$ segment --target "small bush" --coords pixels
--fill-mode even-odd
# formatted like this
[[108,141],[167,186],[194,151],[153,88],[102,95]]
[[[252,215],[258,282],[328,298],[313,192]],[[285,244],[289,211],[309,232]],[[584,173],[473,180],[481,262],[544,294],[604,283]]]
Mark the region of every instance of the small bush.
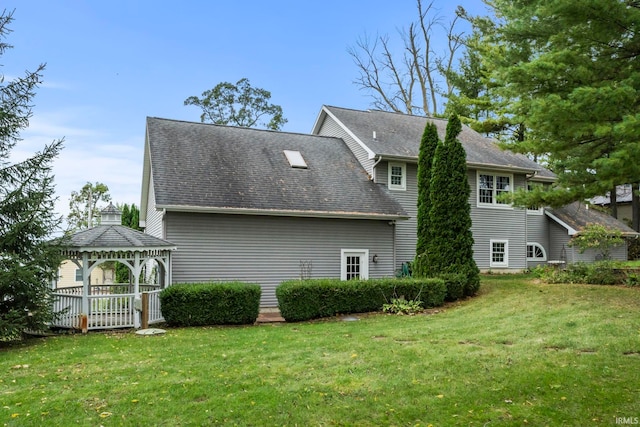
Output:
[[257,318],[259,313],[261,290],[260,285],[235,282],[229,283],[197,283],[175,284],[163,290],[160,294],[161,310],[166,322],[172,326],[193,326],[235,324],[253,324]]
[[398,298],[391,299],[391,303],[383,305],[383,312],[388,313],[402,315],[412,315],[422,310],[422,301],[416,300],[407,300],[402,297]]
[[389,279],[356,280],[344,281],[333,279],[292,280],[281,283],[276,289],[276,294],[282,316],[288,321],[299,321],[332,316],[341,313],[356,313],[376,311],[382,310],[384,305],[389,303],[395,298],[403,297],[407,300],[417,300],[422,301],[421,308],[443,305],[446,289],[444,281],[440,279]]
[[624,278],[616,272],[616,264],[610,261],[601,261],[590,263],[577,263],[569,264],[564,270],[549,266],[539,265],[532,272],[543,281],[547,283],[576,283],[606,285],[622,284]]

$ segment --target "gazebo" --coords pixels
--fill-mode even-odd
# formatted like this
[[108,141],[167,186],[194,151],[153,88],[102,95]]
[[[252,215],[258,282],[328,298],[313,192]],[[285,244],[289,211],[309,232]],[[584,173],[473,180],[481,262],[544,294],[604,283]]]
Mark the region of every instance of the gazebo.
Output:
[[[82,286],[59,287],[57,282],[53,283],[55,297],[54,310],[58,315],[52,326],[57,327],[82,329],[84,333],[91,329],[106,329],[126,327],[140,328],[163,320],[160,309],[159,292],[171,284],[171,252],[177,248],[172,243],[121,225],[121,212],[111,204],[101,212],[101,221],[100,225],[75,233],[70,238],[63,252],[64,257],[78,267],[78,273],[82,272]],[[94,285],[90,283],[91,272],[103,263],[119,263],[127,267],[130,273],[128,283],[113,283]]]

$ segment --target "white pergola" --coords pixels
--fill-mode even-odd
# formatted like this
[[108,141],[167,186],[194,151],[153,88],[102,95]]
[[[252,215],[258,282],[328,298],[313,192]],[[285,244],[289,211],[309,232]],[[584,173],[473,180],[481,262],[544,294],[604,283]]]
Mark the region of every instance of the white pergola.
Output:
[[[71,236],[63,252],[64,257],[74,263],[82,272],[82,297],[80,306],[74,303],[67,303],[64,307],[71,311],[81,311],[77,313],[71,313],[69,317],[84,315],[91,316],[90,298],[94,295],[90,281],[91,273],[98,266],[107,262],[118,262],[124,265],[130,270],[133,288],[126,295],[132,298],[133,304],[136,309],[128,312],[133,321],[131,325],[138,329],[141,325],[139,306],[141,298],[141,288],[140,277],[145,265],[154,262],[158,269],[158,280],[160,290],[171,284],[171,252],[177,248],[172,243],[121,225],[121,213],[111,204],[101,212],[101,221],[100,225],[78,232]],[[62,298],[65,289],[56,287],[55,293]],[[116,327],[126,325],[117,323]],[[100,329],[100,327],[95,327],[91,329]],[[116,316],[115,312],[110,316]]]

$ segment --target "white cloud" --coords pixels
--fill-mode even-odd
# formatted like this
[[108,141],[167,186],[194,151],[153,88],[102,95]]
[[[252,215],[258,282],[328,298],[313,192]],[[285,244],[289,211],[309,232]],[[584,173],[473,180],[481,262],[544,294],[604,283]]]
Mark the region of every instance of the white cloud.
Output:
[[68,213],[69,198],[72,191],[77,191],[87,182],[100,182],[106,184],[115,203],[140,203],[143,150],[143,141],[141,135],[123,136],[120,129],[104,129],[102,123],[95,125],[86,120],[91,114],[82,114],[77,110],[62,110],[54,112],[39,113],[31,119],[29,128],[21,134],[22,140],[12,152],[11,160],[15,162],[25,159],[56,139],[65,138],[64,147],[53,166],[57,197],[56,212],[65,217]]

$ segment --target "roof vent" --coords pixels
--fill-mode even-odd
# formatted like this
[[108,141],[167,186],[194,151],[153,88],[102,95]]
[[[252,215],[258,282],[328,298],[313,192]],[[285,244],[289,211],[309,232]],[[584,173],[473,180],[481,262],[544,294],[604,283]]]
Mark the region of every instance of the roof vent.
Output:
[[300,168],[305,169],[308,167],[304,159],[299,151],[285,150],[284,149],[284,153],[288,161],[292,168]]

